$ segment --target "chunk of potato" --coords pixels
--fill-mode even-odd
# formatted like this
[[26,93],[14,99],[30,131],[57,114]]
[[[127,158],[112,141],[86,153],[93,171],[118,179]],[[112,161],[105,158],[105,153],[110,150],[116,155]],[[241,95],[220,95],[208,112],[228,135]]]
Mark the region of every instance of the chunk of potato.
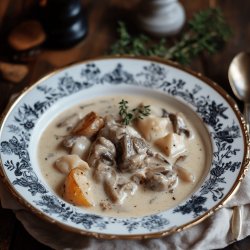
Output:
[[164,153],[168,156],[174,157],[186,151],[185,140],[184,136],[176,134],[177,133],[169,133],[169,134],[157,140],[155,143],[162,151]]
[[154,141],[160,138],[165,136],[169,133],[172,132],[172,125],[170,119],[165,117],[164,118],[150,115],[152,116],[145,117],[144,119],[140,120],[138,120],[136,124],[138,129],[144,138],[149,141]]
[[74,154],[70,155],[65,155],[57,159],[54,166],[56,166],[54,167],[62,173],[67,174],[72,170],[72,169],[77,167],[83,169],[89,169],[89,167],[88,163],[82,160],[78,155]]
[[80,121],[72,131],[73,134],[86,136],[87,137],[91,137],[95,135],[104,125],[104,121],[102,117],[98,116],[95,112],[90,112],[81,120]]
[[78,206],[82,206],[89,207],[94,205],[90,180],[88,177],[88,171],[84,170],[80,168],[75,168],[70,171],[70,172],[66,178],[64,189],[63,197],[68,201]]

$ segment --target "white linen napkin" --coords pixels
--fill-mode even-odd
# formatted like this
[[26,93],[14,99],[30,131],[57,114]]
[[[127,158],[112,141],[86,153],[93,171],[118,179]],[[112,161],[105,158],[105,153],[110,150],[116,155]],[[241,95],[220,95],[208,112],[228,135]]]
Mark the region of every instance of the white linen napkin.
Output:
[[[0,191],[1,203],[3,208],[12,209],[27,231],[36,239],[42,243],[56,249],[76,249],[113,250],[117,249],[121,250],[125,249],[138,250],[152,249],[167,250],[173,249],[180,250],[186,249],[201,250],[222,248],[236,240],[240,240],[250,235],[250,172],[248,172],[236,194],[227,202],[225,206],[199,224],[183,231],[159,239],[139,240],[101,240],[65,231],[55,225],[44,221],[29,212],[18,203],[10,194],[2,183],[0,183]],[[238,238],[234,239],[232,232],[231,221],[233,213],[233,208],[236,206],[242,209],[242,217],[243,223]]]

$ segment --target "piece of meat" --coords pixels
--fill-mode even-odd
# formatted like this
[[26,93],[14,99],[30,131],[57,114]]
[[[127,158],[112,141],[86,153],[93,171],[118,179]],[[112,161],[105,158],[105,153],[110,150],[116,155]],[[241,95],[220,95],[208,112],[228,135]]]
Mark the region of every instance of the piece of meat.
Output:
[[173,171],[168,171],[167,174],[164,174],[157,172],[148,171],[146,174],[146,187],[154,191],[165,191],[172,192],[173,190],[176,186],[178,182],[178,179],[176,173]]

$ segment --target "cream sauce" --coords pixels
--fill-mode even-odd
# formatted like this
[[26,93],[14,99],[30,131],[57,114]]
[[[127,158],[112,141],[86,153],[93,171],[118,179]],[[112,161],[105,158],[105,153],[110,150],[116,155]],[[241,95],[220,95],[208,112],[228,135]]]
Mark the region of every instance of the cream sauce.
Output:
[[[208,138],[208,134],[203,126],[201,121],[197,117],[198,123],[193,121],[191,117],[189,121],[189,113],[184,114],[186,126],[191,130],[193,136],[187,141],[187,158],[178,164],[189,170],[195,177],[195,181],[192,183],[182,182],[179,177],[179,183],[173,193],[161,192],[146,190],[140,186],[134,195],[127,198],[122,205],[112,205],[111,209],[103,211],[99,205],[100,202],[108,200],[101,184],[97,184],[93,187],[94,198],[96,205],[90,208],[85,208],[94,213],[115,216],[140,216],[152,214],[174,207],[194,192],[200,184],[207,171],[211,158],[206,150],[210,147],[205,144]],[[45,130],[41,136],[38,148],[38,158],[42,173],[45,179],[54,192],[62,198],[62,187],[66,176],[55,169],[54,164],[56,160],[63,155],[70,154],[60,145],[64,135],[70,134],[66,127],[58,127],[59,123],[72,114],[79,113],[82,118],[91,111],[95,111],[99,115],[104,116],[108,114],[118,114],[119,107],[118,103],[123,99],[127,100],[131,108],[136,107],[140,103],[166,109],[169,112],[177,113],[183,111],[171,103],[167,103],[163,101],[152,98],[139,96],[111,96],[109,97],[101,98],[82,103],[80,105],[73,107],[59,115]],[[168,158],[171,163],[175,159]]]

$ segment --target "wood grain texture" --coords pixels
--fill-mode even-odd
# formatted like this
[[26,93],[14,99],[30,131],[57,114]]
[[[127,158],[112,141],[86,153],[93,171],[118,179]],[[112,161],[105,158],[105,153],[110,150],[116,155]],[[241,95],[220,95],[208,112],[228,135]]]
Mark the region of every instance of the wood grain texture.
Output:
[[0,208],[0,249],[3,250],[7,250],[9,249],[11,245],[12,239],[14,233],[16,222],[17,222],[15,217],[11,210],[7,210],[1,209],[1,205]]
[[[42,52],[28,64],[30,71],[29,76],[18,85],[12,85],[4,81],[0,77],[0,112],[2,112],[11,94],[20,91],[28,84],[35,82],[42,76],[56,69],[75,62],[106,54],[109,47],[116,37],[115,29],[116,25],[116,21],[123,18],[130,21],[130,26],[136,25],[133,21],[133,6],[137,7],[140,1],[132,0],[131,3],[121,3],[122,0],[108,0],[104,1],[94,0],[86,0],[81,2],[83,2],[88,22],[88,34],[86,38],[74,47],[66,50],[50,50],[43,48]],[[195,70],[202,73],[219,84],[231,94],[227,78],[227,70],[232,57],[238,52],[244,50],[250,50],[250,20],[249,16],[250,10],[250,1],[242,0],[234,1],[230,0],[216,1],[217,0],[203,1],[197,0],[189,1],[181,0],[186,11],[187,19],[191,18],[194,13],[210,6],[220,6],[233,31],[233,35],[225,48],[215,55],[204,55],[193,61],[190,67]],[[11,249],[16,250],[50,249],[34,239],[26,232],[21,223],[16,220],[13,212],[0,208],[0,249],[3,250]],[[31,1],[15,1],[16,6],[7,6],[7,1],[12,2],[15,0],[0,0],[0,20],[4,20],[4,32],[0,34],[0,41],[4,42],[4,34],[7,34],[8,28],[20,20],[19,16],[23,16],[22,12],[25,13],[25,10],[30,8]],[[249,250],[250,242],[250,236],[248,238],[227,247],[225,250],[235,249],[244,250]],[[7,59],[0,43],[0,59]],[[1,18],[7,13],[4,19]]]

